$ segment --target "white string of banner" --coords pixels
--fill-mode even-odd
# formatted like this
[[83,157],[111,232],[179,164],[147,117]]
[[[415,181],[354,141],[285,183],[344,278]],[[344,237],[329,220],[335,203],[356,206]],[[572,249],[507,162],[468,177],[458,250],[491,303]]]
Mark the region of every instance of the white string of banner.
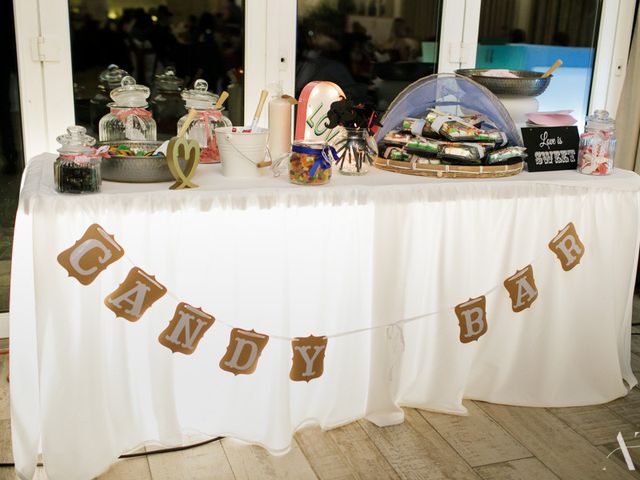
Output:
[[[455,306],[450,307],[445,307],[435,311],[409,317],[399,320],[368,327],[364,327],[333,334],[321,336],[328,338],[337,338],[380,329],[386,329],[396,327],[400,328],[404,325],[455,310]],[[260,332],[272,339],[276,339],[289,342],[293,341],[295,337],[279,335],[274,335]],[[206,311],[215,317],[215,323],[223,325],[231,330],[240,327],[237,327],[230,323],[220,319],[214,314]],[[500,282],[485,292],[479,296],[487,296],[504,286]],[[168,287],[167,289],[167,295],[179,303],[184,301],[184,297],[179,297],[172,292]],[[532,265],[540,260],[543,256],[542,252],[527,264]],[[127,255],[125,250],[124,258],[134,267],[138,265]]]

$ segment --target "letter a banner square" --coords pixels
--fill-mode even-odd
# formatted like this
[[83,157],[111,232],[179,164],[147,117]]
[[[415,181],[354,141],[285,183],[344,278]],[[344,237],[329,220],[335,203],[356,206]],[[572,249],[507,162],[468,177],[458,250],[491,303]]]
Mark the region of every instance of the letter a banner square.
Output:
[[167,292],[166,288],[155,280],[155,278],[137,267],[133,267],[122,284],[104,300],[105,305],[115,313],[117,317],[122,317],[129,321],[134,322],[140,319],[147,309]]
[[170,349],[173,353],[178,352],[188,355],[192,354],[206,331],[213,325],[215,318],[199,309],[192,306],[182,301],[176,308],[174,316],[167,327],[161,333],[158,338],[160,343]]
[[115,240],[113,236],[109,234],[98,224],[92,224],[85,232],[83,236],[71,247],[65,250],[58,255],[57,259],[61,266],[67,270],[69,276],[76,278],[80,283],[86,286],[93,282],[97,276],[111,264],[120,259],[124,254],[124,250]]

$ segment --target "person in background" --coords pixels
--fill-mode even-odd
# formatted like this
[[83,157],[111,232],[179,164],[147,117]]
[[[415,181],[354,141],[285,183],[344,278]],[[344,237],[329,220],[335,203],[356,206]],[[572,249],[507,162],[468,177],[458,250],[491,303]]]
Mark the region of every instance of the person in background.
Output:
[[403,18],[395,18],[393,22],[389,38],[383,47],[383,50],[389,53],[392,61],[417,61],[421,53],[421,49],[420,42],[410,35],[410,29],[406,22]]

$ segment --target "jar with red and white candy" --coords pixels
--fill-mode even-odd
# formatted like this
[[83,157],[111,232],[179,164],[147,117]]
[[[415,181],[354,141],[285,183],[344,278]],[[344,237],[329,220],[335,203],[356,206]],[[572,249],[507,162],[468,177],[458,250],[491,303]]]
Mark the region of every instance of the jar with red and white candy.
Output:
[[577,169],[580,173],[594,175],[605,175],[610,174],[613,170],[616,145],[615,128],[615,124],[614,119],[610,118],[609,113],[604,110],[596,110],[591,116],[587,116],[586,124],[584,133],[580,136],[580,140]]

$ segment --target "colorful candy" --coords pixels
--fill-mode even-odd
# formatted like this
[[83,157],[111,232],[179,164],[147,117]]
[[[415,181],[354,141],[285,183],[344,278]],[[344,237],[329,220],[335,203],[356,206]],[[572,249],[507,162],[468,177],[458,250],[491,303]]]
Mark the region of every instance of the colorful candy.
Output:
[[298,141],[293,143],[291,155],[289,161],[289,171],[290,181],[295,184],[314,185],[319,185],[328,183],[331,177],[332,170],[331,167],[333,161],[337,156],[332,147],[320,142]]
[[125,145],[118,145],[117,147],[111,146],[108,151],[109,156],[161,156],[163,153],[155,153],[154,155],[154,150],[148,151],[147,152],[141,151],[136,151]]
[[588,115],[584,133],[580,136],[580,140],[578,156],[577,169],[580,173],[594,175],[605,175],[609,174],[613,171],[613,167],[616,147],[615,124],[614,120],[610,117],[608,112],[603,110],[596,110],[592,116]]

